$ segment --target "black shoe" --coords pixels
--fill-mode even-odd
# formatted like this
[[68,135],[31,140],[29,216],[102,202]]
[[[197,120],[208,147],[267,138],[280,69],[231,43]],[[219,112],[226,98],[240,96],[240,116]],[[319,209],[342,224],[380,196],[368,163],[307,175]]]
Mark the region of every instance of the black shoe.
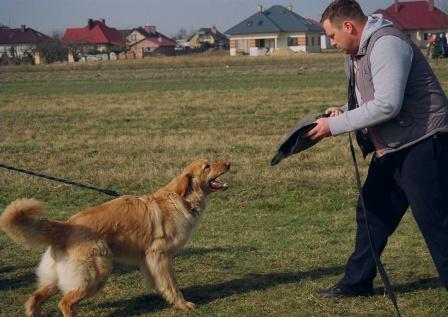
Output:
[[371,296],[373,295],[373,291],[353,291],[349,289],[341,288],[337,286],[333,286],[327,289],[320,290],[320,293],[321,297],[329,298],[340,297],[346,297],[365,296]]

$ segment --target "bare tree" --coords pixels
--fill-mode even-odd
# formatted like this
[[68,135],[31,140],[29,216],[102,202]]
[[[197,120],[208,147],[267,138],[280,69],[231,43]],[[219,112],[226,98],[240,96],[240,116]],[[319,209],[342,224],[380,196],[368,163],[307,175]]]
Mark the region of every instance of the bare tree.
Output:
[[55,30],[55,31],[52,32],[51,38],[58,41],[62,41],[63,33],[60,31]]
[[181,27],[177,33],[172,37],[175,39],[186,39],[190,36],[189,35],[186,29],[182,27]]
[[67,60],[68,53],[68,49],[62,42],[59,38],[51,38],[53,39],[38,44],[36,49],[42,56],[47,63],[62,62]]

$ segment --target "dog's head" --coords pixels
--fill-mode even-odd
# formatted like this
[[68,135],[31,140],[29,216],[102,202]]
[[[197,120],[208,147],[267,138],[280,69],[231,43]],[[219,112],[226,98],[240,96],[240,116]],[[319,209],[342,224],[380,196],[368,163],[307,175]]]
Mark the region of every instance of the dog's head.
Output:
[[201,159],[193,162],[186,167],[181,175],[171,182],[173,190],[182,197],[185,197],[192,193],[208,195],[213,192],[227,189],[228,185],[225,183],[221,183],[217,178],[224,174],[230,169],[230,163],[226,162],[210,163],[206,160]]

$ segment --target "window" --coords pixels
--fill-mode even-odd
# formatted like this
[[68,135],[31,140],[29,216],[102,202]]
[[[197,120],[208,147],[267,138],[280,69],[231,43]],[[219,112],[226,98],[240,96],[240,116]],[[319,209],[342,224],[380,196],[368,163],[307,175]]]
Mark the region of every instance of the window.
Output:
[[247,40],[237,40],[236,43],[236,50],[239,52],[246,52],[246,54],[249,50],[249,41]]
[[423,38],[426,42],[428,39],[428,33],[424,33],[423,36]]
[[311,46],[314,46],[314,36],[311,36]]
[[265,39],[257,39],[256,42],[256,47],[261,48],[265,47]]
[[298,38],[296,37],[288,37],[287,40],[288,46],[298,46]]

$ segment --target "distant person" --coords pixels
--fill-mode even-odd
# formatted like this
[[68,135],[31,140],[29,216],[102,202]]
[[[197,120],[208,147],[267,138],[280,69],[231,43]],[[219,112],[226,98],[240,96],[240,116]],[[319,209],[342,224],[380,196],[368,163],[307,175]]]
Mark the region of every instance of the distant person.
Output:
[[448,57],[448,46],[447,39],[445,35],[446,34],[443,34],[440,39],[441,49],[443,58],[444,57]]
[[[365,201],[368,222],[377,254],[381,255],[389,237],[395,230],[409,206],[425,240],[444,287],[448,288],[448,100],[439,82],[422,53],[409,38],[380,15],[365,16],[359,4],[353,0],[335,0],[327,7],[322,16],[321,23],[332,44],[346,54],[345,71],[352,84],[349,95],[349,103],[344,108],[329,108],[326,112],[330,117],[316,120],[317,126],[306,135],[312,139],[320,139],[349,132],[356,131],[358,143],[364,155],[373,152],[368,174],[362,189]],[[356,211],[357,231],[354,251],[347,261],[344,277],[333,286],[320,292],[323,297],[368,296],[373,294],[373,281],[376,275],[376,266],[371,251],[365,224],[363,209],[358,198]],[[409,235],[408,240],[417,238]]]
[[433,57],[431,56],[431,52],[432,46],[432,39],[433,37],[429,32],[428,37],[428,38],[426,46],[426,56],[429,58]]
[[435,36],[434,44],[432,46],[432,58],[436,58],[443,57],[442,45],[441,38],[437,36]]

